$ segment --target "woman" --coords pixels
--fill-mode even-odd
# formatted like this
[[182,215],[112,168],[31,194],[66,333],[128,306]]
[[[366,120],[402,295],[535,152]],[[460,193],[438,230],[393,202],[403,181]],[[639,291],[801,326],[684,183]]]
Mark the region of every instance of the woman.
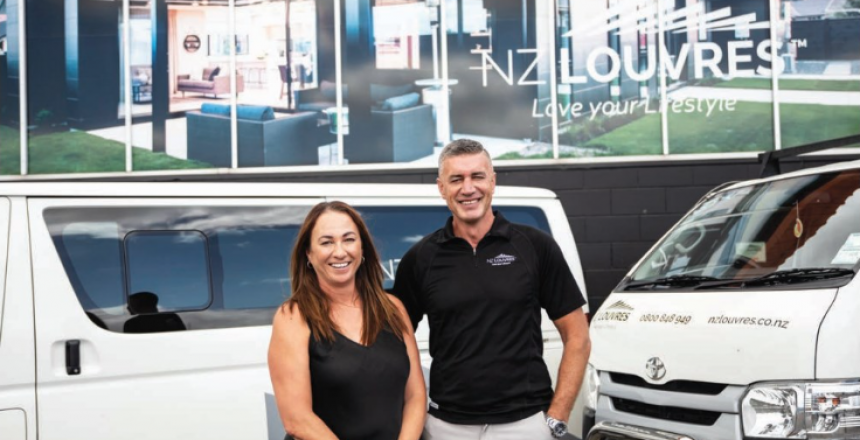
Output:
[[292,297],[276,312],[269,352],[269,367],[278,407],[285,428],[290,435],[301,440],[330,439],[417,440],[422,432],[426,408],[426,396],[417,346],[406,311],[400,301],[382,290],[383,272],[367,227],[357,212],[344,202],[325,202],[315,206],[308,215],[298,234],[291,261]]

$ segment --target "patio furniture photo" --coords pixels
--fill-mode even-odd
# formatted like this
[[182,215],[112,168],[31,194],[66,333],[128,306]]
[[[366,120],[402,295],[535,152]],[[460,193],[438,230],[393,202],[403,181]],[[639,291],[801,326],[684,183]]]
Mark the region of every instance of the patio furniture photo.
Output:
[[432,155],[436,136],[436,127],[433,115],[433,107],[427,104],[420,104],[420,95],[414,91],[394,96],[389,95],[409,90],[412,86],[393,87],[371,85],[371,94],[373,99],[379,99],[371,110],[372,140],[358,140],[345,142],[345,157],[351,163],[376,163],[409,162]]
[[[318,123],[319,116],[317,112],[276,113],[269,106],[251,106],[237,105],[238,167],[282,166],[287,165],[318,165],[318,147],[335,141],[333,136],[328,133],[327,127],[320,127]],[[216,167],[231,168],[230,105],[205,103],[199,111],[187,112],[187,158],[209,163]]]
[[[323,80],[318,88],[314,89],[297,90],[295,94],[295,108],[300,111],[323,111],[328,108],[336,106],[336,88],[335,83],[329,81]],[[348,86],[343,84],[343,99],[345,103],[348,98]]]
[[[222,94],[229,94],[231,89],[230,84],[231,77],[225,74],[221,74],[221,70],[218,66],[213,68],[205,68],[200,79],[191,79],[191,75],[187,74],[177,75],[176,89],[185,96],[185,92],[190,92],[201,93],[205,95],[211,95],[215,97]],[[236,82],[236,95],[244,91],[244,77],[237,73]]]

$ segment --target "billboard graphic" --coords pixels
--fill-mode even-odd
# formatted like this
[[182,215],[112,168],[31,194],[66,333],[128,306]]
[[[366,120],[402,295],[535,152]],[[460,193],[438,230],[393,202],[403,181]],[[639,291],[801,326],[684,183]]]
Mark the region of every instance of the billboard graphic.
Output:
[[[126,12],[121,2],[4,0],[0,10],[0,175],[29,174],[272,167],[324,167],[355,164],[434,164],[442,146],[456,138],[479,139],[497,160],[768,151],[860,133],[860,3],[856,0],[606,0],[582,2],[567,0],[290,0],[252,1],[202,0],[132,0]],[[22,40],[27,42],[26,78],[22,78]],[[19,1],[26,1],[26,16],[19,16]]]

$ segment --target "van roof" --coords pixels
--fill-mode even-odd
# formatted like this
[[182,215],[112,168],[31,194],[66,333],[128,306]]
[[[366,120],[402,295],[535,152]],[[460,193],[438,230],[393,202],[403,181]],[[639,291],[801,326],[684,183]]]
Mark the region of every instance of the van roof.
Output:
[[[237,182],[37,182],[0,182],[0,196],[59,197],[329,197],[342,198],[353,197],[430,198],[439,199],[439,194],[436,185],[428,184],[341,184],[319,183],[259,183]],[[498,186],[495,193],[496,197],[510,198],[555,199],[556,195],[551,191],[537,188]]]
[[760,179],[755,179],[738,182],[723,189],[721,191],[747,186],[755,185],[773,181],[825,173],[843,171],[855,169],[860,169],[860,160],[854,160],[830,164],[818,167],[804,169],[792,172]]

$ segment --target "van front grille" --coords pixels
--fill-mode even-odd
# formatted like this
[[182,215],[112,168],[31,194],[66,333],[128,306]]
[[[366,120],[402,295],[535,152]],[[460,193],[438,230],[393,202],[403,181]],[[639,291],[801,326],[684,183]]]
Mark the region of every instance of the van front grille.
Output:
[[626,399],[612,397],[611,400],[616,410],[651,418],[698,425],[709,426],[713,426],[722,414],[718,412],[665,406],[653,405]]
[[647,382],[640,377],[628,374],[610,372],[610,377],[613,383],[662,391],[679,392],[683,393],[709,395],[719,395],[728,386],[725,384],[680,380],[671,381],[661,385],[653,384]]

